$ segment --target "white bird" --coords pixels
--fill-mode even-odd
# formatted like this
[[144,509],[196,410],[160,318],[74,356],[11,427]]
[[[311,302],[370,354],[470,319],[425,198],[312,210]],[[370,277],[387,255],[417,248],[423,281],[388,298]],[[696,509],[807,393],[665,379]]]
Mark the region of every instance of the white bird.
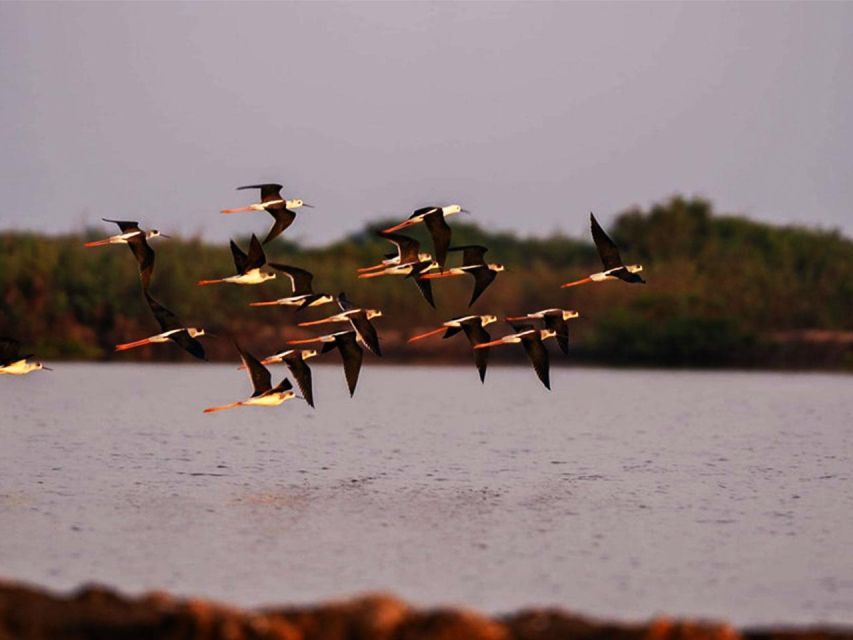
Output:
[[35,371],[42,370],[53,371],[48,367],[44,366],[41,362],[28,362],[28,360],[33,354],[20,355],[21,344],[16,340],[6,337],[0,337],[0,374],[19,376],[25,375]]

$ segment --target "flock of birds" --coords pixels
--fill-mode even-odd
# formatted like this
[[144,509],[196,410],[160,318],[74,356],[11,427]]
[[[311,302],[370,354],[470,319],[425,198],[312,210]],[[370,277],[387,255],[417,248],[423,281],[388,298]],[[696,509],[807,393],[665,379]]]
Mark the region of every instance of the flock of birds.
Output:
[[[233,240],[229,242],[237,274],[198,282],[199,287],[221,283],[256,285],[273,279],[281,272],[291,280],[292,294],[284,298],[250,303],[250,307],[285,305],[303,309],[337,302],[340,312],[318,320],[300,322],[300,328],[336,323],[349,324],[345,330],[289,342],[290,348],[259,360],[233,340],[251,380],[254,394],[247,399],[205,409],[205,414],[243,406],[276,406],[296,396],[288,377],[273,387],[268,365],[285,363],[295,380],[304,400],[314,408],[311,370],[305,361],[318,355],[317,349],[301,349],[300,345],[319,344],[319,353],[339,351],[350,395],[354,395],[363,359],[362,345],[378,356],[382,356],[379,336],[371,320],[383,315],[381,310],[358,307],[343,292],[336,295],[313,291],[313,274],[296,266],[267,262],[263,246],[277,237],[295,221],[296,209],[312,206],[298,199],[284,199],[281,184],[260,184],[238,187],[238,190],[259,189],[261,201],[239,208],[221,210],[223,214],[265,211],[275,220],[262,244],[253,234],[246,254]],[[477,245],[451,246],[452,231],[446,218],[466,210],[453,204],[416,209],[407,220],[376,233],[396,247],[396,252],[385,255],[380,263],[359,269],[358,277],[365,279],[387,276],[402,276],[413,281],[428,304],[435,308],[431,280],[468,275],[474,279],[469,308],[485,292],[505,266],[485,261],[486,247]],[[443,333],[444,339],[463,332],[470,344],[481,382],[485,380],[489,348],[509,344],[521,344],[542,384],[550,390],[549,357],[543,341],[553,337],[562,353],[569,354],[568,320],[579,317],[579,313],[557,307],[505,318],[514,332],[493,340],[486,327],[498,320],[495,315],[468,315],[447,320],[435,329],[409,338],[410,343]],[[115,346],[117,352],[171,341],[198,359],[206,360],[204,348],[198,338],[213,335],[202,328],[188,326],[152,296],[149,290],[156,256],[147,240],[167,236],[156,230],[142,230],[136,221],[103,219],[119,226],[120,234],[85,244],[86,248],[126,244],[138,262],[142,293],[161,330],[159,334]],[[592,236],[605,270],[561,286],[566,287],[618,279],[628,283],[644,283],[641,265],[624,265],[616,246],[590,213]],[[38,361],[30,361],[32,354],[22,356],[20,343],[12,338],[0,338],[0,374],[23,375],[39,370],[51,370]],[[433,254],[422,252],[418,241],[397,231],[423,222],[432,238]],[[459,266],[446,267],[449,253],[462,253]]]

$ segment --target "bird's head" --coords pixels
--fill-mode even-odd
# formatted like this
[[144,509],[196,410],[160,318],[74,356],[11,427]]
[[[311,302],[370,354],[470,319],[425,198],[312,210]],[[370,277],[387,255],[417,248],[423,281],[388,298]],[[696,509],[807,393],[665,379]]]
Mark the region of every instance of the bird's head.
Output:
[[543,340],[557,336],[556,335],[556,330],[544,329],[540,331],[540,338]]
[[637,273],[643,271],[643,266],[641,265],[627,265],[626,268],[630,273]]
[[196,328],[188,328],[187,332],[191,336],[189,337],[195,338],[200,337],[206,335],[206,331],[204,329]]
[[274,273],[265,272],[261,271],[260,274],[261,278],[261,282],[269,280],[274,279],[276,278],[276,274]]
[[493,315],[482,315],[481,318],[481,326],[485,326],[497,322],[497,316]]
[[575,311],[571,310],[563,310],[562,313],[562,318],[563,320],[567,320],[579,317],[579,313]]
[[36,362],[38,363],[34,363],[35,369],[36,370],[41,370],[52,371],[54,370],[46,366],[42,363],[40,362]]
[[292,391],[287,391],[283,393],[282,397],[284,402],[285,401],[295,398],[295,392],[291,390]]
[[287,208],[290,209],[300,208],[304,207],[309,208],[313,208],[313,206],[307,203],[300,199],[296,199],[292,200],[286,200],[285,203]]
[[368,309],[367,312],[367,319],[369,320],[377,317],[381,317],[384,313],[380,310],[374,309]]
[[301,356],[303,360],[306,360],[310,358],[315,357],[319,354],[317,350],[302,350],[301,352]]
[[501,272],[505,271],[505,266],[501,264],[495,263],[489,265],[489,269],[494,272]]
[[453,204],[442,207],[442,211],[445,217],[451,215],[458,213],[463,211],[463,209],[460,205],[456,204]]
[[170,238],[170,236],[162,233],[159,230],[153,229],[146,232],[146,239],[156,238],[154,237]]

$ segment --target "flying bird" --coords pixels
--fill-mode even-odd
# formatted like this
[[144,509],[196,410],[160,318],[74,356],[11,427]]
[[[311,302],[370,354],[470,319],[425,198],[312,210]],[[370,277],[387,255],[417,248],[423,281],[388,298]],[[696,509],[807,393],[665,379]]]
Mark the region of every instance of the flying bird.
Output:
[[124,221],[101,218],[106,222],[117,224],[122,233],[105,239],[85,243],[84,246],[88,248],[116,244],[127,244],[138,262],[140,278],[144,289],[149,287],[155,260],[155,253],[146,240],[156,237],[170,238],[154,229],[146,231],[141,230],[137,221]]
[[249,306],[258,307],[280,305],[297,306],[297,311],[309,307],[313,307],[334,302],[333,296],[325,293],[314,293],[312,285],[313,274],[303,269],[292,266],[274,263],[270,263],[270,267],[286,274],[290,279],[293,291],[291,296],[269,301],[253,302]]
[[387,275],[383,272],[390,267],[413,264],[424,261],[432,261],[432,257],[429,253],[420,253],[420,243],[413,238],[400,234],[391,233],[384,231],[378,231],[377,235],[394,244],[397,248],[397,253],[386,254],[381,263],[368,267],[359,268],[357,273],[370,273],[382,270],[382,275]]
[[123,351],[155,343],[173,342],[198,359],[206,360],[205,352],[202,345],[196,338],[207,335],[204,329],[192,327],[187,327],[179,320],[175,314],[152,297],[146,288],[143,293],[150,308],[161,329],[161,333],[142,340],[116,345],[115,351]]
[[353,330],[358,334],[358,338],[377,356],[382,356],[378,335],[370,320],[382,316],[382,311],[374,309],[364,309],[353,304],[347,297],[343,291],[337,296],[338,304],[342,312],[322,319],[299,323],[299,327],[315,326],[328,323],[343,322],[349,322]]
[[273,387],[271,381],[271,375],[268,369],[261,364],[253,355],[244,350],[235,342],[242,359],[244,365],[248,370],[250,379],[253,386],[254,392],[249,399],[235,402],[224,405],[207,408],[203,413],[210,413],[243,406],[262,406],[267,407],[279,405],[295,396],[289,379],[285,378],[277,386]]
[[629,283],[638,283],[645,284],[645,280],[637,274],[643,270],[642,265],[624,265],[617,247],[601,227],[592,213],[590,213],[591,229],[593,239],[605,269],[601,272],[593,274],[583,279],[563,284],[560,288],[566,288],[590,282],[598,282],[619,279]]
[[548,329],[536,330],[531,324],[511,324],[515,333],[505,336],[496,340],[479,344],[474,347],[475,350],[484,349],[505,344],[514,344],[521,343],[538,377],[545,387],[550,390],[549,365],[549,358],[548,353],[543,343],[544,339],[556,336],[556,332]]
[[237,273],[237,275],[219,279],[201,280],[196,283],[201,286],[219,283],[230,283],[242,285],[256,285],[275,278],[277,274],[262,272],[261,268],[266,264],[266,258],[262,247],[256,236],[252,234],[248,255],[244,253],[234,241],[230,240],[230,246]]
[[437,272],[419,275],[418,280],[427,280],[458,276],[468,274],[474,278],[474,286],[469,304],[469,308],[491,284],[498,273],[506,270],[503,265],[494,263],[486,264],[484,255],[489,249],[479,245],[467,245],[450,248],[449,251],[463,251],[462,266],[456,267]]
[[53,371],[40,362],[27,362],[34,354],[29,354],[21,355],[21,346],[20,342],[12,338],[6,337],[0,337],[0,374],[19,376],[25,375],[38,370],[42,370]]
[[484,327],[497,321],[497,317],[493,315],[472,315],[452,319],[443,323],[441,327],[425,333],[411,337],[407,342],[411,343],[444,332],[443,339],[447,339],[463,330],[472,347],[475,364],[483,383],[485,378],[488,359],[488,348],[476,349],[478,345],[490,342],[491,337]]
[[346,380],[351,397],[355,391],[363,359],[363,351],[358,344],[357,335],[353,329],[342,332],[321,336],[315,338],[289,341],[289,345],[297,345],[315,343],[324,343],[320,353],[326,353],[337,348],[341,356]]
[[509,322],[529,320],[543,320],[545,328],[555,331],[555,338],[560,349],[564,354],[568,355],[569,351],[569,337],[568,320],[578,318],[580,314],[575,311],[556,308],[550,308],[520,316],[508,317],[504,318]]
[[271,215],[275,221],[262,244],[267,244],[279,235],[291,225],[295,219],[296,213],[292,210],[303,207],[312,208],[312,205],[306,203],[299,199],[289,200],[283,198],[280,193],[283,188],[281,184],[269,183],[267,184],[249,185],[238,187],[236,190],[259,189],[261,194],[261,202],[238,208],[221,210],[221,214],[231,214],[243,212],[265,211]]
[[442,269],[445,264],[451,237],[451,230],[445,219],[449,216],[461,212],[468,212],[457,204],[444,206],[431,206],[415,210],[408,219],[383,231],[387,233],[392,233],[396,231],[419,223],[424,222],[433,239],[435,260]]
[[[287,365],[306,401],[314,409],[311,371],[305,361],[318,355],[317,350],[308,350],[288,349],[280,352],[268,357],[260,362],[264,365],[275,364],[283,362]],[[244,364],[241,368],[245,368]]]

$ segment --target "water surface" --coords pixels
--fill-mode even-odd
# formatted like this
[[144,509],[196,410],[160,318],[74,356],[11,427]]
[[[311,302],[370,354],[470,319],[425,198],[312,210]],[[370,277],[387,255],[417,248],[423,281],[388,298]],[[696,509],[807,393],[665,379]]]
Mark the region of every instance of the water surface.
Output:
[[96,580],[133,593],[156,588],[250,605],[310,602],[372,590],[390,590],[420,605],[459,603],[498,613],[528,605],[559,605],[583,613],[630,619],[661,613],[729,619],[738,624],[832,622],[853,624],[853,392],[853,377],[838,375],[576,369],[553,370],[553,392],[546,392],[528,369],[492,367],[482,387],[473,368],[380,367],[367,359],[355,398],[350,401],[339,367],[314,366],[317,411],[295,401],[275,409],[249,408],[203,416],[202,408],[245,397],[249,381],[231,366],[107,365],[61,364],[55,372],[0,380],[0,574],[63,590]]

